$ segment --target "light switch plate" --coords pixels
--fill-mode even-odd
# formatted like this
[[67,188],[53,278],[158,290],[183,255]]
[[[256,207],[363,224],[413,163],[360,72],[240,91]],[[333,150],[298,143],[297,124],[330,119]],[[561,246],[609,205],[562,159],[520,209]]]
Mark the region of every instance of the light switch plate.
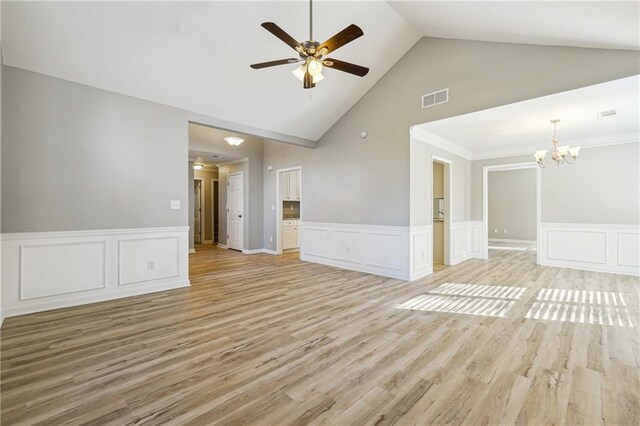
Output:
[[180,208],[180,200],[171,200],[170,206],[172,210],[179,210]]

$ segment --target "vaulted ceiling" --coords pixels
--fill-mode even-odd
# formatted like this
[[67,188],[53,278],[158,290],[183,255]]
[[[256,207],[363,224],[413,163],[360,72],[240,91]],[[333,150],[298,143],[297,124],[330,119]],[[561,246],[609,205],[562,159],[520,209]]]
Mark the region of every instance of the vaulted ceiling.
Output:
[[360,78],[332,70],[325,71],[326,78],[312,90],[303,90],[300,82],[291,75],[293,64],[255,71],[248,67],[252,63],[291,57],[294,51],[259,26],[264,21],[274,21],[299,41],[308,38],[308,4],[303,1],[280,2],[276,1],[245,2],[2,2],[2,43],[4,64],[180,108],[239,124],[312,140],[318,140],[422,36],[428,36],[514,42],[633,49],[638,49],[638,4],[634,2],[569,2],[558,4],[535,2],[452,2],[314,1],[314,37],[319,40],[325,40],[351,23],[359,24],[365,35],[330,56],[371,68],[367,77]]

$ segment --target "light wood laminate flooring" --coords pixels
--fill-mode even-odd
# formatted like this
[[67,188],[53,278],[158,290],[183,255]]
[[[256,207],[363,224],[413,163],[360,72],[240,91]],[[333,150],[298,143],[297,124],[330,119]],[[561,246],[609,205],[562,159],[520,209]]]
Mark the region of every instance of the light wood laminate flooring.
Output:
[[412,283],[302,262],[295,253],[282,256],[246,255],[202,245],[190,258],[192,287],[188,288],[6,319],[1,331],[1,424],[177,424],[294,425],[483,424],[637,424],[640,414],[638,307],[639,278],[537,266],[533,250],[510,250],[501,248],[491,250],[490,260],[469,260]]

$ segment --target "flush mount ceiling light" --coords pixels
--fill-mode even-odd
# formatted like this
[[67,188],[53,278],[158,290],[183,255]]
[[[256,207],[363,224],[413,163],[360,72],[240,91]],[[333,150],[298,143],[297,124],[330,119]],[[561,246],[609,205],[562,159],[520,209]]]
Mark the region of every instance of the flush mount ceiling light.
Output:
[[234,134],[233,136],[228,136],[223,139],[230,145],[233,146],[237,146],[243,143],[245,139],[238,137]]
[[547,150],[541,150],[535,151],[534,156],[538,165],[542,168],[546,167],[547,162],[550,158],[554,160],[557,165],[564,164],[573,164],[579,155],[580,147],[558,146],[558,142],[556,134],[556,129],[557,123],[561,121],[560,119],[554,119],[549,121],[554,125],[554,132],[552,141],[552,145],[549,156],[547,156]]
[[293,71],[293,75],[299,80],[303,82],[303,88],[308,89],[315,87],[316,83],[324,79],[322,72],[324,67],[330,68],[362,77],[368,73],[368,68],[334,59],[323,57],[363,35],[363,31],[356,25],[352,24],[322,44],[313,40],[313,13],[312,0],[309,4],[309,19],[310,23],[309,40],[302,42],[297,41],[273,22],[264,22],[262,26],[296,51],[299,57],[266,62],[251,65],[252,68],[257,69],[302,62],[302,64]]
[[199,170],[203,169],[203,165],[199,164],[194,164],[193,169],[195,170]]

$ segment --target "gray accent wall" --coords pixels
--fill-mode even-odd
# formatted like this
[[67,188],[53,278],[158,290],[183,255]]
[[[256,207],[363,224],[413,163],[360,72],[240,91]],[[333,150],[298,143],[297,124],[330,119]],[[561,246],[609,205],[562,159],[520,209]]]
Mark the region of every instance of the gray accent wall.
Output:
[[[537,232],[537,223],[536,216],[537,212],[536,169],[521,169],[520,170],[494,171],[488,173],[488,238],[509,239],[535,241]],[[507,230],[506,235],[503,230]]]

